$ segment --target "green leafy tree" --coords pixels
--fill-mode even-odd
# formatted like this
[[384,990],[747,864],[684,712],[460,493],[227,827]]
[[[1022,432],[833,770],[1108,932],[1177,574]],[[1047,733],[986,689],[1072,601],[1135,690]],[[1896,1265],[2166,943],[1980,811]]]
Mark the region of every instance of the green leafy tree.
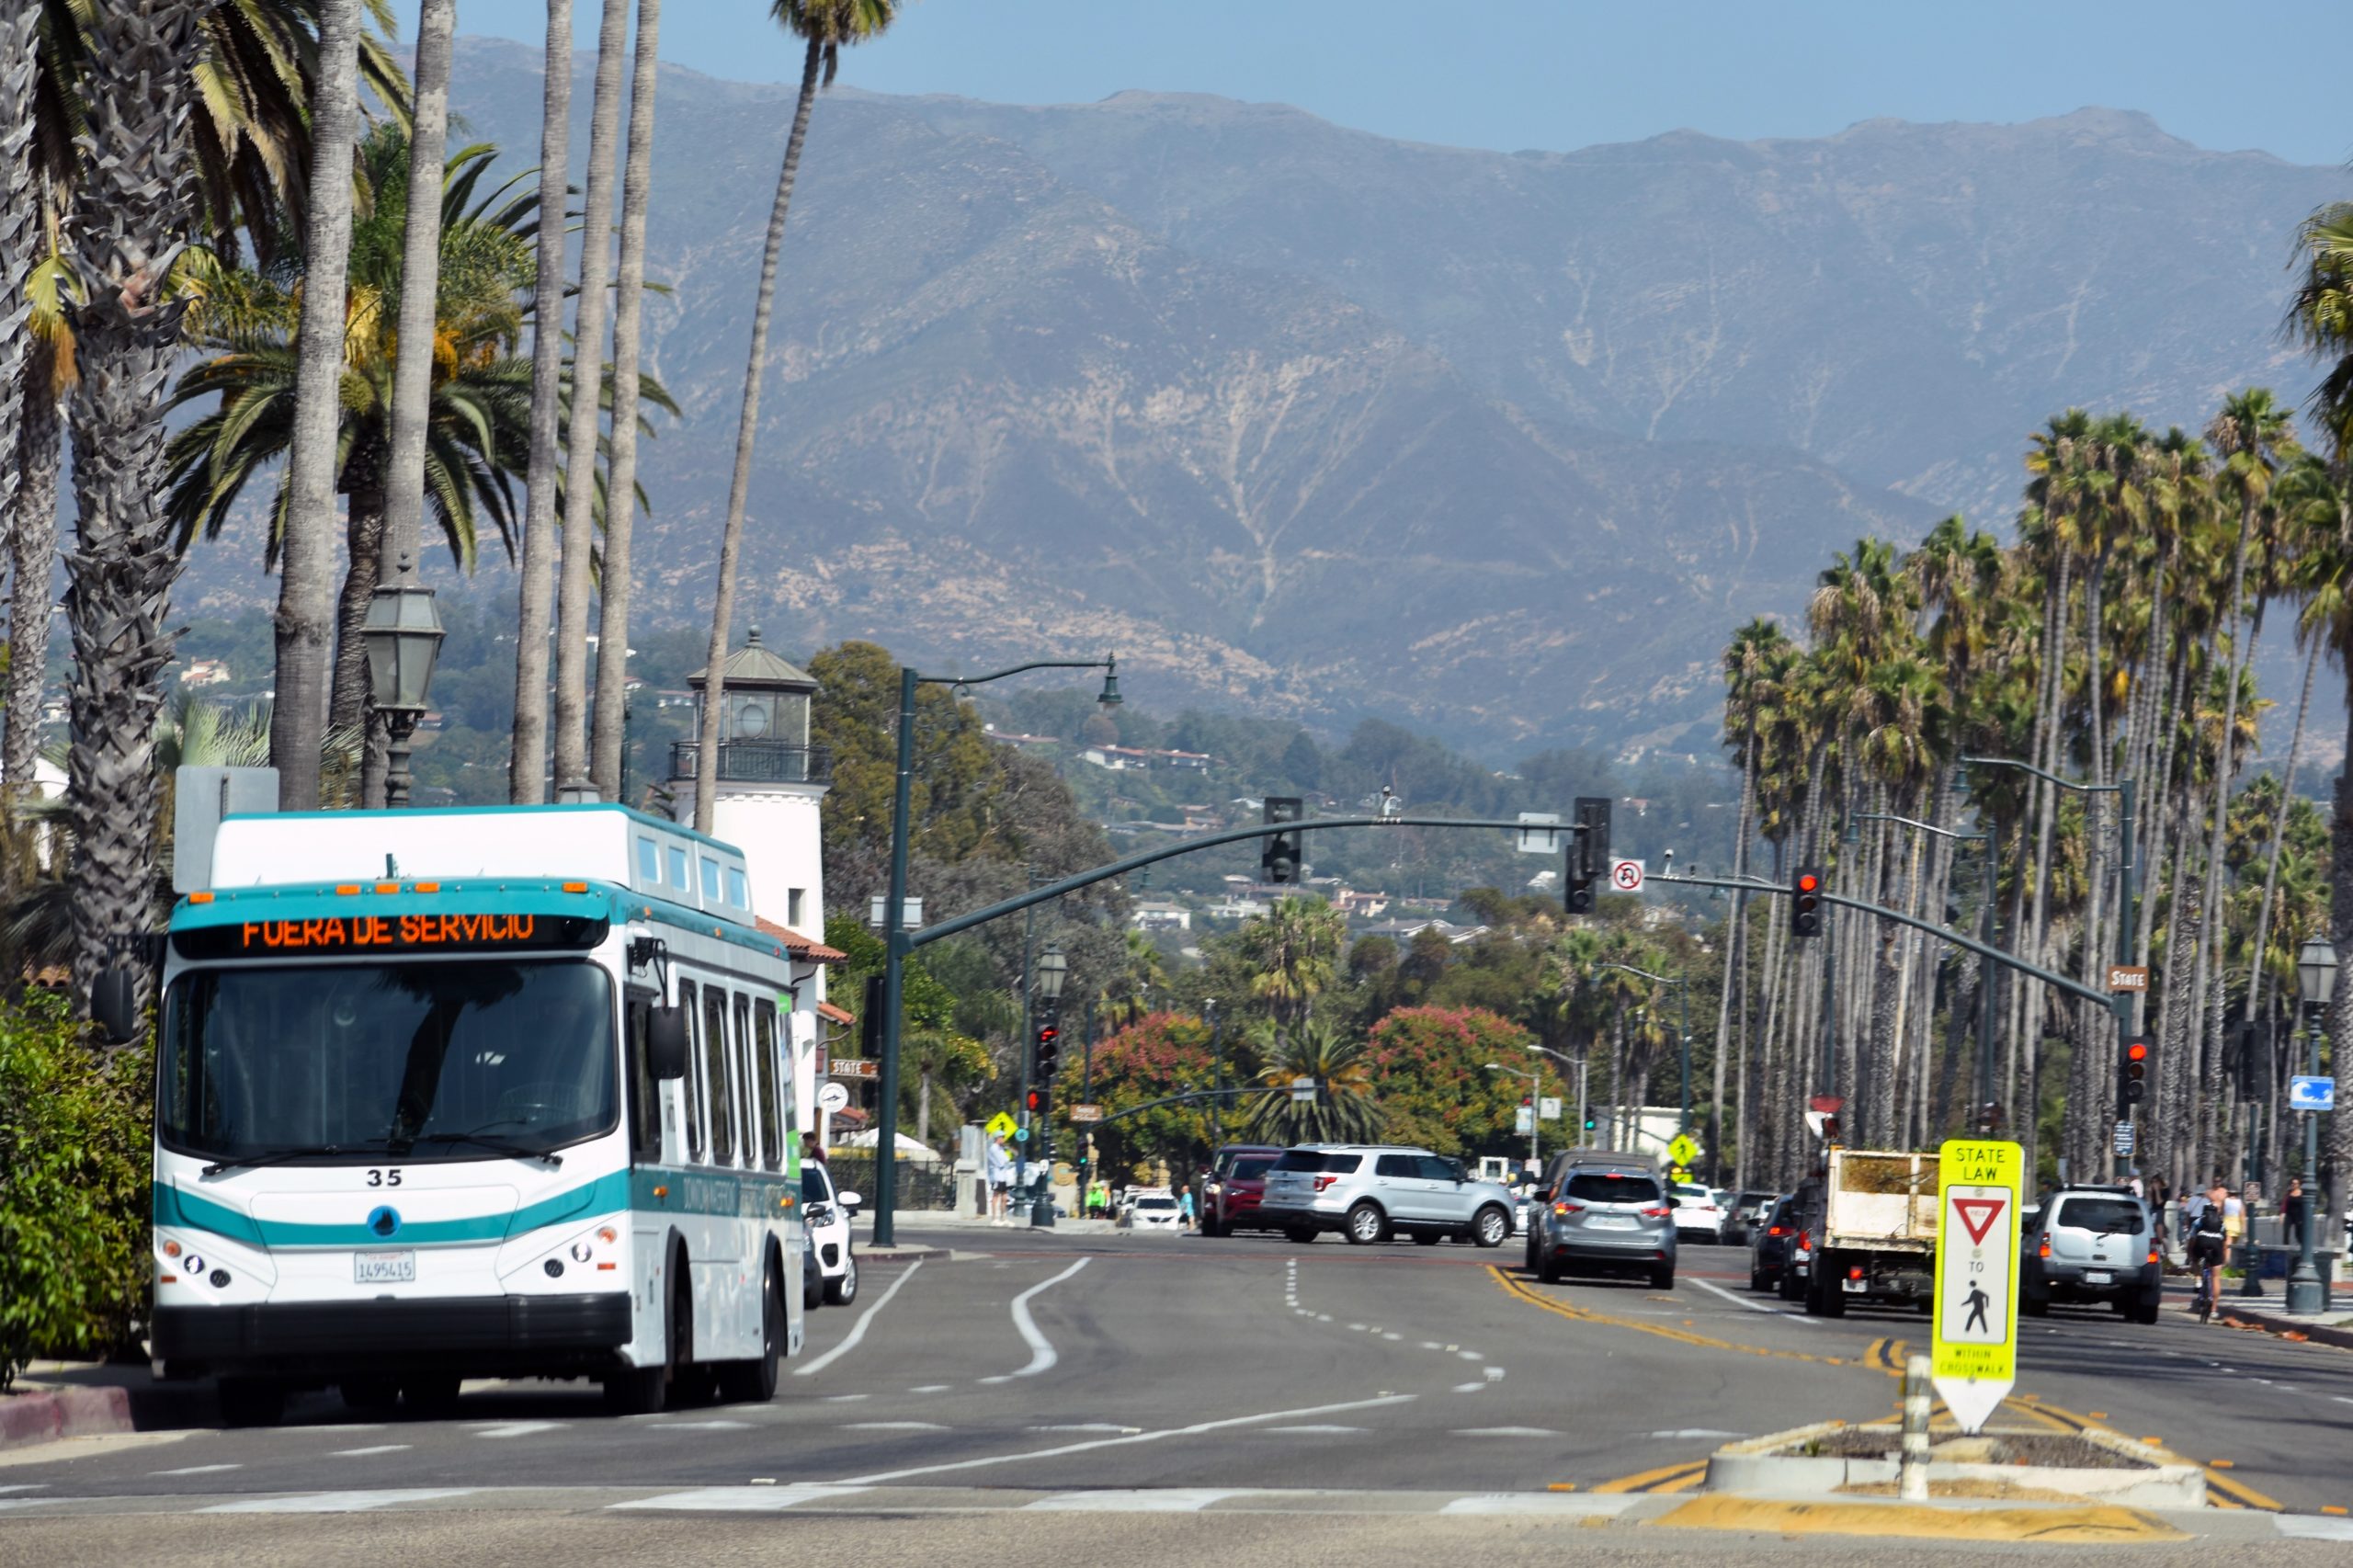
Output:
[[[1387,1141],[1413,1143],[1443,1154],[1459,1155],[1508,1149],[1514,1138],[1515,1112],[1527,1090],[1527,1080],[1483,1068],[1493,1061],[1517,1070],[1540,1060],[1527,1050],[1533,1038],[1518,1024],[1483,1008],[1449,1009],[1418,1006],[1397,1009],[1374,1025],[1367,1040],[1372,1074],[1379,1087],[1382,1136]],[[1559,1093],[1548,1078],[1545,1092]]]
[[[1156,1099],[1211,1086],[1214,1072],[1208,1024],[1197,1016],[1157,1012],[1098,1042],[1095,1051],[1093,1095],[1108,1117]],[[1211,1151],[1211,1122],[1206,1100],[1164,1106],[1101,1124],[1094,1137],[1103,1170],[1145,1176],[1155,1162],[1165,1162],[1176,1177],[1203,1162]]]

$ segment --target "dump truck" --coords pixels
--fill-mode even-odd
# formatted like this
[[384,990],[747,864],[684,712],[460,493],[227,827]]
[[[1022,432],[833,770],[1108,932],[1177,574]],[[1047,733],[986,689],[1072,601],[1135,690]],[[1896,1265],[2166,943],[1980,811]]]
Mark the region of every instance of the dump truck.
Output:
[[1810,1315],[1837,1317],[1854,1301],[1913,1306],[1931,1312],[1938,1214],[1938,1154],[1835,1147],[1827,1151],[1824,1172],[1807,1203],[1800,1244],[1811,1253],[1804,1307]]

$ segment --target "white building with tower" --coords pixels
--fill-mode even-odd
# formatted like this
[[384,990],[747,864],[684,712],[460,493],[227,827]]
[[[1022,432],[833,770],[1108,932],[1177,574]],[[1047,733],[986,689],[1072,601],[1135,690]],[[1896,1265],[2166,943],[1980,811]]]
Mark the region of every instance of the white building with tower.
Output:
[[[765,646],[757,626],[722,665],[722,696],[712,835],[744,852],[757,925],[778,936],[793,960],[790,1026],[801,1115],[822,1143],[833,1143],[832,1116],[818,1107],[817,1091],[824,1084],[827,1030],[848,1025],[852,1017],[826,998],[826,970],[847,957],[823,943],[825,916],[820,806],[830,786],[831,754],[811,743],[811,706],[819,683]],[[699,740],[672,743],[668,788],[677,821],[692,824]],[[689,676],[698,738],[702,732],[710,673],[707,667]]]

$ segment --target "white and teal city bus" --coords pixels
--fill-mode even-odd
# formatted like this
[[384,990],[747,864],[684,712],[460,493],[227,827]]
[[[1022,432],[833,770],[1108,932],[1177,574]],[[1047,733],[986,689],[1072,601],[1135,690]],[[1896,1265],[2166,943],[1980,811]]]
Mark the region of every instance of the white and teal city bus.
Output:
[[277,1420],[291,1390],[334,1385],[358,1409],[445,1408],[469,1376],[597,1379],[613,1406],[639,1413],[706,1393],[765,1401],[801,1341],[804,1254],[789,1011],[790,955],[755,923],[742,855],[665,820],[608,804],[512,809],[232,815],[218,824],[207,882],[172,911],[159,1015],[154,1163],[153,1352],[162,1377],[219,1375],[224,1413],[238,1424]]

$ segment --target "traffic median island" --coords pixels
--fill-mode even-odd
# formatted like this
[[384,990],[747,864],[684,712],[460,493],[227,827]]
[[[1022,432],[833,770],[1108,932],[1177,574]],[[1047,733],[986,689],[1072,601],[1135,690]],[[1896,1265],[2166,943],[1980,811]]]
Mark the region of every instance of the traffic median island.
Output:
[[1923,1503],[1882,1502],[1868,1498],[1821,1500],[1756,1497],[1710,1493],[1694,1497],[1646,1522],[1650,1527],[1798,1535],[1809,1534],[2046,1544],[2158,1543],[2188,1540],[2187,1534],[2148,1511],[2112,1504],[1986,1505],[1961,1500]]

